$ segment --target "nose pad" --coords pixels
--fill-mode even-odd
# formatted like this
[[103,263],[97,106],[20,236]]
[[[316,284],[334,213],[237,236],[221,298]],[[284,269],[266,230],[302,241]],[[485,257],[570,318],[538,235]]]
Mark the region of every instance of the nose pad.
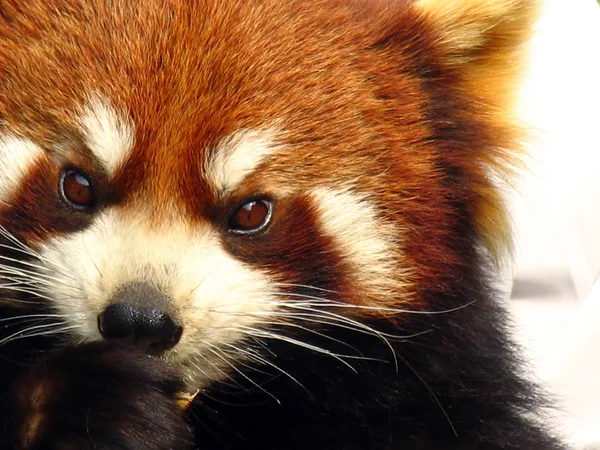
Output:
[[134,283],[120,289],[113,298],[111,303],[98,317],[98,328],[103,337],[108,340],[120,340],[134,344],[142,350],[151,354],[159,354],[174,347],[179,341],[183,331],[182,327],[177,325],[170,315],[164,312],[168,299],[157,289],[142,283]]
[[108,340],[117,339],[130,342],[147,353],[158,354],[174,347],[180,340],[182,333],[182,327],[176,325],[170,316],[158,309],[140,308],[127,304],[120,303],[110,305],[98,318],[98,327],[103,337]]

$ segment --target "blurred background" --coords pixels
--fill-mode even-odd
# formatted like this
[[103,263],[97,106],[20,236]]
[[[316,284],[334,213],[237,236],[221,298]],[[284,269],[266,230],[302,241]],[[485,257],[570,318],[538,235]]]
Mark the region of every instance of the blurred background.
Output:
[[518,335],[535,365],[537,377],[549,385],[558,398],[563,409],[556,415],[560,428],[578,449],[600,449],[600,284],[598,280],[600,273],[600,7],[597,0],[545,0],[543,15],[533,42],[530,72],[523,87],[522,115],[535,129],[529,164],[531,170],[520,182],[518,193],[510,194],[517,237],[515,264],[512,268],[511,308],[517,323]]

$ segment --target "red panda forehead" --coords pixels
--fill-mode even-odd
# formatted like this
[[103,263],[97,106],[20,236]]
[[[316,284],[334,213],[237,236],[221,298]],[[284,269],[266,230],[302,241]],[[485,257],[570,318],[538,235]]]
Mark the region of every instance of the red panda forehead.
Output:
[[94,93],[99,92],[110,98],[115,106],[129,110],[141,133],[152,135],[166,129],[166,138],[187,123],[199,135],[223,132],[299,109],[316,108],[334,93],[351,88],[353,63],[367,33],[362,26],[351,27],[350,14],[345,8],[323,10],[323,2],[247,2],[206,0],[195,2],[117,2],[111,6],[99,1],[62,1],[52,3],[31,1],[25,11],[18,6],[8,7],[3,12],[10,20],[0,21],[0,36],[4,35],[0,57],[6,76],[0,83],[3,92],[11,91],[11,98],[3,98],[0,107],[7,123],[56,125],[65,121],[75,105],[81,104]]
[[[364,68],[375,64],[364,49],[374,38],[374,26],[342,2],[300,1],[245,2],[208,0],[200,2],[124,2],[110,8],[103,2],[69,2],[32,2],[32,8],[15,14],[22,23],[11,30],[19,44],[0,56],[9,68],[10,78],[2,84],[1,91],[13,91],[15,95],[0,102],[0,113],[12,127],[33,136],[33,140],[56,146],[56,141],[77,133],[103,164],[108,162],[114,188],[122,196],[143,194],[144,201],[162,205],[192,199],[212,199],[222,186],[215,186],[215,163],[228,161],[228,152],[252,156],[250,164],[239,170],[261,169],[249,182],[249,189],[261,189],[260,180],[277,179],[294,171],[298,182],[313,180],[323,183],[323,176],[353,178],[384,144],[386,131],[383,127],[380,106],[375,100]],[[377,20],[378,2],[353,2],[353,9],[360,3],[370,4],[371,21]],[[403,112],[409,115],[415,107],[408,99]],[[336,158],[337,175],[332,169],[330,158]],[[364,158],[357,160],[355,152],[364,152]],[[414,86],[406,86],[405,93],[414,92]],[[205,205],[193,204],[196,211]],[[287,151],[272,151],[283,146]]]

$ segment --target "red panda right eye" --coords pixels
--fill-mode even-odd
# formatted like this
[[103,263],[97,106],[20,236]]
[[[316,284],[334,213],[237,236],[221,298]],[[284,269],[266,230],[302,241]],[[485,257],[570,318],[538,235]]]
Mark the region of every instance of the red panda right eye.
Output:
[[70,169],[63,171],[60,183],[60,191],[63,199],[73,206],[78,209],[86,209],[94,205],[96,199],[94,193],[90,180],[85,175],[78,171]]
[[239,207],[230,219],[229,224],[229,228],[231,232],[246,234],[256,232],[262,230],[268,223],[271,217],[272,203],[266,199],[260,199],[248,201]]

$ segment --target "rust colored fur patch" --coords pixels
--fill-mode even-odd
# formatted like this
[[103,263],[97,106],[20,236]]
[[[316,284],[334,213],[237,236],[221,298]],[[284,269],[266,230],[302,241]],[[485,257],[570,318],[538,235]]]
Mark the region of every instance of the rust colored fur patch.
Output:
[[[507,176],[516,157],[520,132],[510,114],[522,47],[535,15],[530,1],[419,2],[343,1],[183,2],[120,2],[117,9],[103,2],[70,0],[57,3],[30,1],[26,9],[18,2],[5,2],[0,23],[0,62],[4,76],[0,82],[0,115],[5,128],[27,137],[49,149],[65,138],[86,141],[76,126],[81,108],[93,98],[105,99],[134,126],[131,153],[110,175],[110,193],[119,208],[145,209],[156,226],[183,218],[191,222],[209,222],[226,208],[203,176],[207,160],[221,141],[243,130],[277,129],[272,142],[284,150],[260,164],[233,195],[236,199],[268,190],[271,196],[296,195],[321,186],[337,186],[370,195],[383,224],[398,227],[402,248],[390,249],[389,257],[412,273],[403,275],[397,292],[373,294],[353,300],[370,304],[399,303],[430,284],[445,289],[456,289],[466,257],[461,239],[481,239],[491,254],[499,257],[507,245],[509,230],[501,196],[492,179]],[[4,217],[17,227],[28,225],[20,218],[38,181],[30,179]],[[38,234],[52,228],[54,217],[39,216]]]

